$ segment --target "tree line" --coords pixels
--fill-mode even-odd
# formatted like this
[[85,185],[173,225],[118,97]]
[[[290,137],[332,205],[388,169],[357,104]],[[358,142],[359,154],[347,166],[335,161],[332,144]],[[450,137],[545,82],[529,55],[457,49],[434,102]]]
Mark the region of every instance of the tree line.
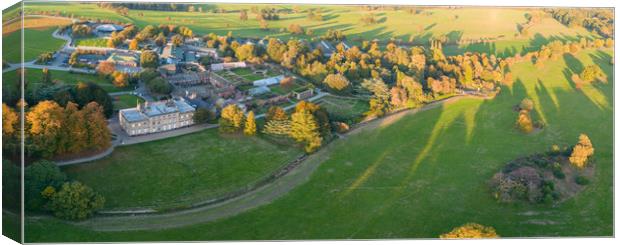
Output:
[[[48,159],[60,156],[72,155],[89,151],[100,151],[110,146],[111,134],[107,126],[107,122],[102,107],[95,102],[90,102],[81,108],[75,103],[69,102],[63,107],[54,101],[44,100],[34,106],[30,107],[25,104],[19,105],[24,107],[25,114],[24,137],[24,144],[26,156],[31,159],[43,158]],[[20,150],[21,136],[20,126],[18,121],[19,115],[16,110],[3,103],[3,118],[7,117],[7,121],[3,123],[3,149],[10,155],[18,154]]]

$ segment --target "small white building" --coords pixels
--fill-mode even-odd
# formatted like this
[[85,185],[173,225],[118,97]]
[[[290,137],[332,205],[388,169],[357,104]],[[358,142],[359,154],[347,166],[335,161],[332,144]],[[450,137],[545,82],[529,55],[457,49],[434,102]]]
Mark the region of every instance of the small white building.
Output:
[[247,66],[245,62],[231,62],[227,63],[223,63],[211,64],[211,70],[214,71],[220,71],[225,69],[244,68]]

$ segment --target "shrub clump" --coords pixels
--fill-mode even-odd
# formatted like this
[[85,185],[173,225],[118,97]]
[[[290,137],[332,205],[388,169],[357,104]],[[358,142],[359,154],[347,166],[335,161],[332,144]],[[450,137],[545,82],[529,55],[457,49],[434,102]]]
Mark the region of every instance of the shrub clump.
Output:
[[469,223],[455,228],[451,231],[447,233],[440,235],[440,238],[445,239],[453,239],[474,238],[497,238],[500,236],[496,232],[494,228],[489,226],[485,226],[475,223]]

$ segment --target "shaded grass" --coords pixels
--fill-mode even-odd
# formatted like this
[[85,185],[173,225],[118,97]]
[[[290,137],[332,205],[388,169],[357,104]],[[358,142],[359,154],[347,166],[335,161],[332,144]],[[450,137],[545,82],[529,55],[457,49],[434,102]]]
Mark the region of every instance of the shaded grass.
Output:
[[[309,181],[273,203],[230,218],[204,224],[165,230],[114,232],[94,232],[50,219],[28,220],[26,241],[116,241],[195,240],[298,239],[322,239],[433,238],[467,222],[474,222],[495,227],[502,237],[561,236],[613,236],[613,202],[612,121],[613,67],[609,65],[610,51],[580,52],[576,59],[582,65],[597,63],[608,74],[608,84],[596,84],[591,87],[596,93],[577,91],[563,73],[563,69],[571,69],[563,59],[546,62],[544,70],[538,70],[530,63],[521,63],[511,67],[517,82],[492,100],[466,99],[395,120],[387,120],[374,130],[364,131],[336,142],[328,160],[323,163]],[[499,204],[492,197],[485,182],[507,162],[518,157],[547,150],[552,144],[573,145],[580,133],[588,134],[596,149],[596,174],[591,183],[582,193],[556,206]],[[533,99],[538,114],[546,117],[547,125],[541,132],[531,135],[520,134],[514,127],[515,115],[511,108],[526,96]],[[600,107],[595,100],[607,101],[610,107]]]
[[118,110],[135,107],[137,106],[137,103],[143,103],[144,101],[145,100],[140,97],[134,95],[124,94],[122,95],[112,96],[113,100],[114,110]]
[[145,207],[159,209],[175,208],[214,198],[249,185],[274,171],[296,157],[301,152],[295,148],[274,145],[255,137],[231,136],[221,137],[216,129],[210,129],[194,134],[134,145],[118,147],[110,156],[98,161],[62,168],[70,177],[91,186],[106,197],[106,209],[120,209]]

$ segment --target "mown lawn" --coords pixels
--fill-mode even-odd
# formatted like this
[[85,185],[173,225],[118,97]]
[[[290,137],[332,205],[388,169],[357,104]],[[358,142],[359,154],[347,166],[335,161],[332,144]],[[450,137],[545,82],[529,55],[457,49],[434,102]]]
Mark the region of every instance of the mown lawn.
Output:
[[[56,30],[56,26],[52,28],[42,29],[24,29],[24,61],[27,62],[34,60],[42,53],[56,51],[64,45],[65,41],[61,39],[52,38],[52,33]],[[21,32],[17,31],[3,36],[3,51],[2,59],[10,63],[21,63],[20,55]]]
[[75,40],[75,45],[78,46],[84,46],[103,47],[107,47],[107,39],[101,38],[83,38]]
[[87,184],[106,197],[106,209],[150,208],[163,209],[183,207],[190,204],[208,200],[239,189],[260,180],[299,155],[300,151],[295,148],[275,145],[256,137],[231,136],[221,137],[216,129],[209,129],[198,133],[151,142],[119,147],[108,157],[94,162],[66,167],[62,169],[72,178]]
[[[57,80],[62,81],[63,84],[75,85],[79,82],[92,82],[97,84],[105,90],[109,92],[116,92],[129,90],[133,89],[131,87],[121,88],[115,87],[107,78],[92,74],[72,73],[65,71],[50,70],[52,80]],[[25,77],[27,86],[26,90],[35,89],[41,84],[42,74],[42,69],[33,69],[27,68]],[[2,73],[3,81],[3,89],[9,89],[2,92],[10,93],[15,92],[16,84],[18,82],[17,71],[11,71]]]
[[124,94],[122,95],[112,96],[113,100],[114,110],[118,110],[135,107],[137,106],[137,103],[143,103],[144,99],[134,95]]
[[[204,224],[165,230],[112,232],[94,232],[60,222],[54,219],[32,219],[27,222],[26,240],[32,242],[176,240],[319,239],[433,238],[469,221],[495,227],[502,237],[577,236],[613,236],[613,67],[608,64],[612,51],[590,51],[579,53],[576,58],[568,55],[555,61],[546,61],[543,69],[539,70],[529,63],[520,63],[511,68],[516,81],[512,87],[504,87],[502,93],[492,100],[466,99],[398,119],[385,121],[380,125],[335,142],[329,157],[312,176],[309,181],[272,203],[233,217]],[[580,133],[587,133],[595,146],[596,174],[592,182],[582,193],[556,206],[497,203],[491,195],[486,183],[506,162],[518,157],[548,150],[552,144],[567,145],[575,144]],[[517,114],[511,108],[526,96],[534,100],[536,112],[547,126],[537,134],[525,135],[513,128]],[[600,65],[608,76],[608,84],[597,84],[577,91],[569,79],[571,74],[592,63]],[[137,177],[156,179],[162,187],[174,185],[151,173],[158,170],[152,166],[150,156],[139,157],[144,166]],[[107,186],[119,185],[118,176],[112,176],[103,181],[94,182]],[[129,166],[130,160],[119,160],[108,165]],[[174,183],[175,190],[188,190],[181,185]],[[156,155],[165,149],[158,148],[149,155]],[[186,154],[174,154],[183,160]],[[99,171],[89,171],[94,175],[101,175]]]

